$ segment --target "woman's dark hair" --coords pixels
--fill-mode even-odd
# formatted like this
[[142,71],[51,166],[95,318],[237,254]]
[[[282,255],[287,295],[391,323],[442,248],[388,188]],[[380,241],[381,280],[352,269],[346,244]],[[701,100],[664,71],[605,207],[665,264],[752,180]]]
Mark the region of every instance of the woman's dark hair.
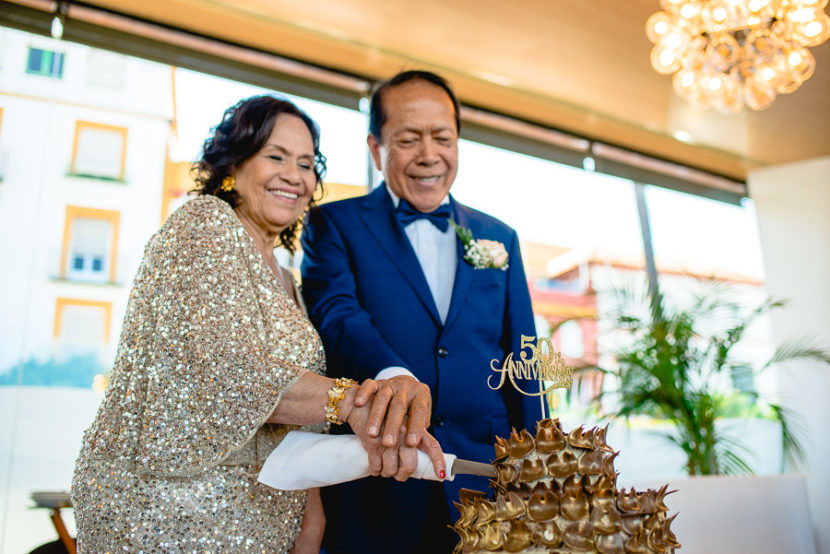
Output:
[[[261,95],[242,100],[225,111],[221,123],[213,129],[213,135],[204,142],[201,159],[192,166],[191,173],[196,186],[194,190],[200,194],[214,195],[236,208],[242,198],[236,190],[222,191],[222,181],[243,163],[254,156],[266,143],[272,132],[276,119],[283,114],[295,116],[301,119],[311,134],[314,150],[314,172],[319,191],[326,171],[326,159],[319,150],[320,133],[318,125],[305,113],[288,100],[269,95]],[[279,234],[279,244],[294,253],[296,233],[301,223],[298,219]],[[316,204],[313,196],[308,207]]]
[[420,70],[410,70],[399,73],[391,78],[377,84],[374,88],[370,105],[369,131],[380,143],[382,128],[387,119],[387,114],[383,105],[384,92],[393,87],[412,81],[419,80],[424,81],[439,87],[447,94],[453,106],[457,133],[460,133],[460,118],[458,101],[450,85],[443,77],[431,72]]

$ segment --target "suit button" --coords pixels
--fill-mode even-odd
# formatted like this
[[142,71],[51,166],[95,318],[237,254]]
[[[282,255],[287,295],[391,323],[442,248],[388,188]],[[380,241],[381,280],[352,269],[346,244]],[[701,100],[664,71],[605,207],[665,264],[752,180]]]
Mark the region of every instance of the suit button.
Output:
[[442,427],[446,424],[446,419],[442,416],[437,416],[434,420],[434,426],[437,427]]
[[444,347],[439,347],[437,351],[438,356],[443,358],[448,356],[448,350]]

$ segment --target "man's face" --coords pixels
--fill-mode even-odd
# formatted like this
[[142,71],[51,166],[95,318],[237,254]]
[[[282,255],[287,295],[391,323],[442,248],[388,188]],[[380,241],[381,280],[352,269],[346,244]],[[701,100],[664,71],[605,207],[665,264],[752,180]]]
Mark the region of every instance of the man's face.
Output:
[[380,142],[370,133],[368,142],[375,165],[383,173],[386,183],[399,198],[405,199],[420,211],[427,212],[436,209],[447,194],[456,176],[458,159],[458,136],[453,105],[448,95],[442,88],[421,80],[413,80],[386,90],[383,94],[383,105],[387,118],[382,128]]

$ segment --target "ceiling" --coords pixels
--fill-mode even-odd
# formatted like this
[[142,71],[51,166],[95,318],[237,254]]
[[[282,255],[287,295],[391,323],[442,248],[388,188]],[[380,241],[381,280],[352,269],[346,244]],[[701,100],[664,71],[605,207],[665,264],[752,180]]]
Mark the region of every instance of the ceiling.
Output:
[[[430,68],[448,77],[463,103],[531,121],[739,180],[753,168],[830,155],[830,41],[811,49],[818,65],[814,75],[793,94],[779,96],[769,109],[757,113],[747,109],[730,117],[711,110],[697,111],[673,93],[670,76],[659,75],[649,67],[650,44],[643,29],[650,14],[660,9],[658,0],[451,0],[141,0],[88,0],[86,4],[372,79],[385,78],[404,68]],[[687,143],[673,137],[680,130],[692,137]]]

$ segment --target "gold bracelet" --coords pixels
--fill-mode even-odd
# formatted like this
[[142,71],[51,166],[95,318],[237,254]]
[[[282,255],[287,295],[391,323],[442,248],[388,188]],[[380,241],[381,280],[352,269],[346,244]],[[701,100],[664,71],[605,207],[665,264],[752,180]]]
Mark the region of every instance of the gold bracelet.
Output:
[[357,384],[357,382],[348,378],[338,378],[332,387],[328,392],[328,401],[324,409],[327,421],[334,424],[341,424],[344,422],[340,420],[340,403],[345,397],[345,391],[349,388]]

